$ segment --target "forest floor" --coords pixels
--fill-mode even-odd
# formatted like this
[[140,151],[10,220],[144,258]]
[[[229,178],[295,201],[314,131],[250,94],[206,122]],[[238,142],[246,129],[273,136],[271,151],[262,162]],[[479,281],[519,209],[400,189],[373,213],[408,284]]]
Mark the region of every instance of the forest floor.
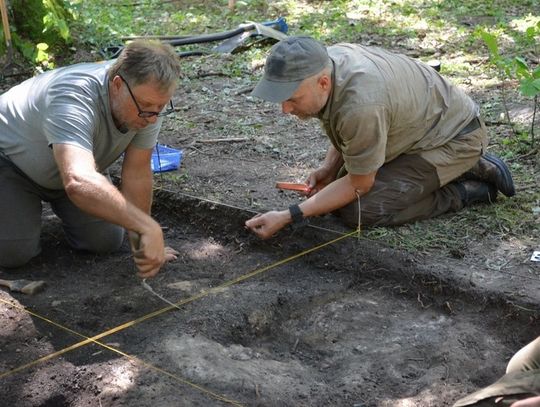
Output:
[[[499,378],[513,353],[540,333],[540,263],[532,260],[533,251],[539,250],[538,218],[516,225],[504,218],[511,208],[521,208],[538,182],[539,166],[536,155],[507,160],[516,173],[517,195],[488,207],[479,207],[402,227],[367,229],[358,234],[346,229],[332,214],[312,220],[308,226],[295,230],[287,228],[265,242],[244,230],[244,221],[260,211],[285,208],[300,199],[294,192],[281,192],[274,187],[275,181],[302,181],[322,160],[329,142],[315,121],[300,121],[282,114],[278,106],[255,100],[248,95],[254,80],[229,76],[222,67],[232,56],[208,56],[186,60],[189,68],[174,99],[178,112],[165,120],[159,142],[184,151],[180,170],[155,174],[156,190],[153,213],[163,226],[168,245],[180,251],[179,259],[166,265],[157,277],[143,283],[138,277],[126,243],[122,252],[101,257],[72,251],[64,240],[59,220],[46,212],[42,237],[43,254],[17,271],[0,271],[0,278],[46,280],[46,290],[33,296],[0,290],[0,406],[215,406],[224,405],[269,406],[420,406],[451,406],[456,399]],[[508,135],[508,127],[487,117],[493,153],[504,153],[502,139]],[[492,105],[496,90],[464,86],[481,106]],[[510,108],[515,117],[531,114],[526,105],[516,103]]]

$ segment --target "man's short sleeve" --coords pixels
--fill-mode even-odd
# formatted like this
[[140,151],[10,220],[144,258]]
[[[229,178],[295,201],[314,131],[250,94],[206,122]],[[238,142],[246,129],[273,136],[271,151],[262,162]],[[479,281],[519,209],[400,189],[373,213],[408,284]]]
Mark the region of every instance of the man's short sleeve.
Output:
[[149,125],[144,128],[137,131],[137,133],[131,142],[131,144],[138,148],[145,149],[149,149],[154,147],[157,141],[158,136],[163,122],[163,117],[161,117],[154,123]]
[[51,87],[47,97],[45,109],[42,116],[44,119],[43,126],[43,130],[49,144],[68,144],[75,145],[90,151],[93,149],[92,134],[94,134],[97,111],[96,103],[91,97],[81,93],[77,93],[70,87],[73,85],[56,85]]
[[341,142],[341,150],[347,171],[352,174],[367,174],[377,170],[385,163],[385,155],[388,131],[389,127],[387,114],[387,110],[384,106],[378,105],[369,105],[349,110],[338,122],[336,128],[338,134]]

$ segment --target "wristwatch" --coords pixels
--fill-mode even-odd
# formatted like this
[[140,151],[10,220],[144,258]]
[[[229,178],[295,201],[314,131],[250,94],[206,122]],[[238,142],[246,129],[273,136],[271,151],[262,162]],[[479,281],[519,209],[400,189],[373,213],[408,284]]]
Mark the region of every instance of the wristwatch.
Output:
[[289,206],[289,210],[292,220],[293,225],[297,225],[305,223],[307,219],[305,219],[303,213],[298,204],[294,204],[294,205]]

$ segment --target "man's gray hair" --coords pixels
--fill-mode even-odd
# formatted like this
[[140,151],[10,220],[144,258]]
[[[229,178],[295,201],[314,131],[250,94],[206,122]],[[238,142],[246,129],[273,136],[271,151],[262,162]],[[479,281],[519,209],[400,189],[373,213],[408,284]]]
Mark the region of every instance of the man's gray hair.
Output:
[[117,75],[121,75],[131,86],[135,86],[150,82],[156,82],[162,90],[167,90],[175,84],[180,75],[181,71],[179,58],[176,54],[174,48],[168,44],[165,44],[158,41],[137,40],[130,43],[124,48],[119,56],[109,70],[109,80],[111,80]]

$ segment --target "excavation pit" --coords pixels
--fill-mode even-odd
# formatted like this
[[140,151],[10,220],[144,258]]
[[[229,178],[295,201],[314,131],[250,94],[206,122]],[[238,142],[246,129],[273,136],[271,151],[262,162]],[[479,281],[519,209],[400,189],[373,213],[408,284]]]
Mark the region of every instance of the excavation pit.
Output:
[[126,243],[124,252],[102,257],[72,251],[65,245],[58,220],[47,219],[43,235],[43,254],[24,270],[24,278],[47,280],[47,290],[33,297],[0,291],[2,325],[0,379],[2,406],[226,406],[449,406],[461,396],[500,377],[507,360],[539,328],[535,304],[509,302],[503,293],[470,284],[467,271],[423,265],[410,256],[348,233],[330,219],[315,220],[312,226],[285,231],[265,242],[245,231],[243,222],[253,215],[240,209],[160,190],[155,198],[155,215],[164,227],[167,243],[181,253],[177,260],[167,265],[156,278],[146,281],[153,293],[135,275],[135,269]]

